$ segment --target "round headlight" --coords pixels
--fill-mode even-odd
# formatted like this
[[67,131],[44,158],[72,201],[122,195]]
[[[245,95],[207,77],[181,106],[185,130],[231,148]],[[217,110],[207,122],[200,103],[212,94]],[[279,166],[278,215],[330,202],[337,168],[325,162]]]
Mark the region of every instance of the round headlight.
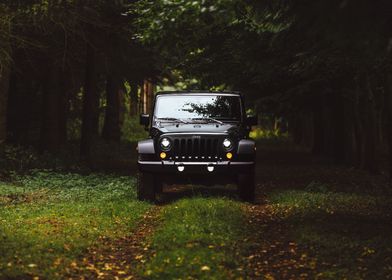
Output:
[[225,149],[230,149],[232,146],[232,141],[230,139],[226,139],[223,141],[223,145]]
[[171,143],[169,139],[167,138],[163,138],[162,140],[161,138],[160,145],[163,150],[167,150],[170,149],[171,145]]

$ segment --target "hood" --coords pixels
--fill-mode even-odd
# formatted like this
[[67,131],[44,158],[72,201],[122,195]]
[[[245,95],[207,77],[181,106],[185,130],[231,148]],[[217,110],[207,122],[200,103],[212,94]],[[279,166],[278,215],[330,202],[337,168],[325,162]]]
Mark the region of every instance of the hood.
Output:
[[201,124],[197,124],[193,123],[194,124],[164,124],[156,125],[152,128],[158,130],[160,134],[171,133],[192,133],[196,134],[201,133],[215,133],[230,134],[237,133],[241,129],[239,124],[220,124],[212,123],[204,124],[206,123]]

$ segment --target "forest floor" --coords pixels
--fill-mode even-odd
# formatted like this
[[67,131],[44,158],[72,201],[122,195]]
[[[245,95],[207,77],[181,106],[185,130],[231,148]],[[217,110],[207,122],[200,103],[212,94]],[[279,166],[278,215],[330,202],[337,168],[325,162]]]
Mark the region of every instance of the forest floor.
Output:
[[[285,142],[267,142],[258,144],[257,183],[257,198],[254,204],[244,203],[238,200],[234,186],[209,188],[201,186],[167,186],[155,205],[135,201],[135,179],[131,176],[107,175],[100,173],[87,175],[43,170],[31,172],[27,175],[13,175],[11,179],[0,183],[0,279],[51,279],[55,278],[100,279],[278,279],[392,279],[392,237],[391,196],[385,178],[342,166],[335,166],[324,159],[314,157],[305,151]],[[135,170],[128,161],[118,163],[118,171]]]

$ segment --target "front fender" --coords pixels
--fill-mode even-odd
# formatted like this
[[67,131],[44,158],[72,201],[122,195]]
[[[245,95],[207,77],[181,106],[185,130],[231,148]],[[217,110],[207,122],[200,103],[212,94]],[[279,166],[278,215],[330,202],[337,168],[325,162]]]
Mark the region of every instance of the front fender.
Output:
[[238,145],[237,154],[240,155],[254,155],[255,153],[255,148],[256,144],[254,140],[247,139],[243,139],[239,141]]
[[138,142],[138,153],[141,154],[155,154],[155,150],[154,143],[153,139],[147,139]]

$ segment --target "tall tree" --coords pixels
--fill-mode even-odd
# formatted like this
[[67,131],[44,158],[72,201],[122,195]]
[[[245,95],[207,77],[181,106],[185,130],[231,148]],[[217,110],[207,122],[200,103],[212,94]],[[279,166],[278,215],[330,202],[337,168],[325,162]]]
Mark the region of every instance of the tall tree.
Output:
[[106,106],[104,124],[102,133],[102,137],[106,140],[118,142],[120,141],[121,134],[120,123],[120,91],[121,83],[123,82],[121,78],[114,74],[109,74],[107,79],[106,86]]
[[9,62],[3,62],[0,66],[0,144],[4,142],[6,140],[7,136],[7,113],[8,95],[10,79],[10,67]]
[[91,152],[91,148],[94,136],[96,132],[96,123],[95,121],[97,113],[97,74],[96,55],[96,51],[94,47],[88,44],[86,48],[86,61],[85,76],[83,94],[83,108],[82,123],[81,138],[80,153],[83,158],[89,159]]
[[0,144],[6,140],[7,136],[7,109],[9,89],[11,66],[11,44],[10,40],[11,28],[11,19],[9,14],[7,14],[8,10],[0,4],[0,69]]

